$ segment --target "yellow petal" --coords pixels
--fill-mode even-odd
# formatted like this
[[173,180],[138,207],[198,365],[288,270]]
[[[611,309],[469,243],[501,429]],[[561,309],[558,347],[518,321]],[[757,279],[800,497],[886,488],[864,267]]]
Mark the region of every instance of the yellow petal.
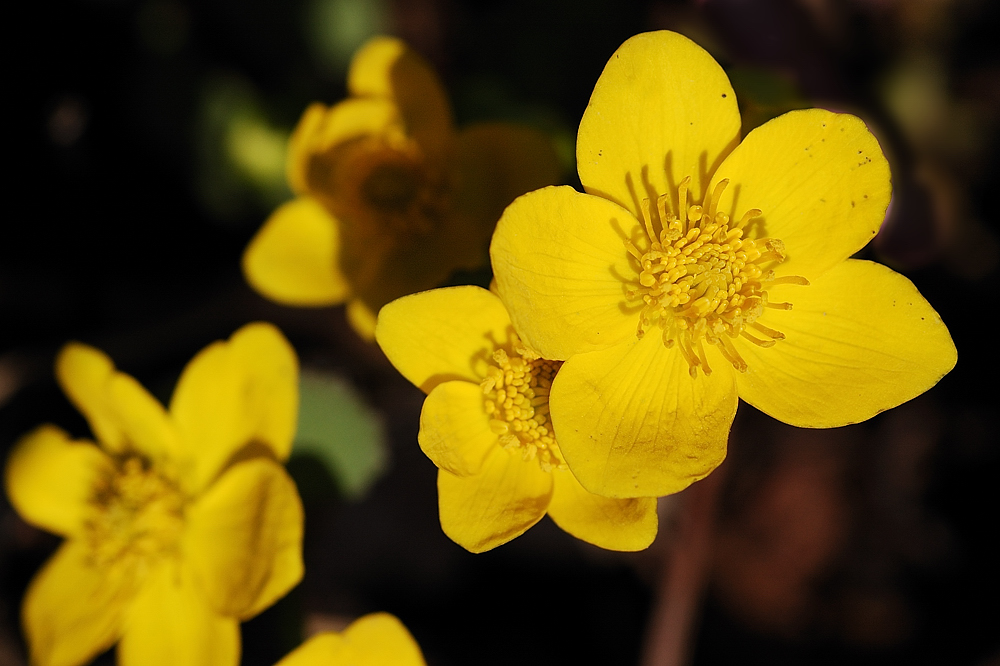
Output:
[[300,119],[289,140],[286,159],[286,177],[293,192],[298,195],[305,195],[308,191],[308,173],[312,156],[317,148],[317,138],[326,119],[327,113],[327,107],[320,103],[312,103],[307,108]]
[[860,249],[874,237],[883,222],[891,191],[889,167],[877,141],[859,118],[818,109],[789,112],[753,130],[723,163],[714,177],[712,187],[725,177],[731,180],[721,199],[721,209],[739,220],[747,210],[756,208],[762,211],[763,227],[756,230],[757,235],[780,239],[785,245],[787,260],[776,267],[777,274],[800,275],[811,280]]
[[606,348],[634,336],[639,314],[626,315],[625,281],[638,275],[623,241],[640,228],[632,214],[606,199],[576,192],[570,187],[550,187],[524,195],[510,205],[499,222],[490,248],[498,293],[506,305],[515,328],[529,345],[547,359],[563,360],[574,354]]
[[188,511],[188,527],[185,537],[185,551],[197,584],[211,606],[222,615],[249,618],[270,605],[298,583],[303,573],[301,554],[303,527],[303,509],[294,483],[281,466],[269,460],[259,458],[238,463],[227,470],[197,501]]
[[315,199],[302,197],[280,206],[256,234],[244,253],[242,266],[245,277],[254,289],[268,298],[284,304],[298,306],[321,306],[342,303],[349,295],[349,287],[338,269],[340,245],[338,223]]
[[111,360],[100,350],[78,343],[68,343],[61,351],[56,361],[57,378],[65,393],[86,418],[97,438],[104,448],[115,454],[127,450],[136,451],[154,460],[177,453],[178,445],[177,436],[162,405],[132,377],[117,371]]
[[143,586],[129,610],[124,633],[118,648],[118,665],[124,666],[238,666],[240,659],[240,641],[239,624],[236,619],[219,615],[211,609],[194,585],[189,572],[172,560],[168,560],[153,569],[143,582]]
[[62,545],[31,582],[26,594],[22,610],[22,619],[32,663],[37,666],[80,666],[114,645],[121,633],[124,613],[132,595],[131,580],[121,572],[95,568],[89,564],[89,550],[82,541],[70,540]]
[[725,457],[727,437],[738,403],[732,370],[716,362],[713,374],[691,379],[687,362],[676,349],[664,349],[659,335],[651,333],[637,343],[623,344],[604,351],[574,356],[562,366],[552,386],[550,405],[553,424],[562,453],[579,482],[590,491],[609,497],[652,497],[675,493],[709,474]]
[[596,495],[584,489],[570,470],[554,469],[553,473],[554,491],[547,513],[559,527],[578,538],[603,548],[620,551],[636,551],[644,549],[650,545],[656,536],[658,527],[657,502],[655,498],[614,499]]
[[462,380],[478,383],[483,379],[495,346],[508,347],[513,330],[506,309],[498,297],[488,291],[476,286],[460,286],[433,290],[402,297],[383,307],[379,314],[375,335],[377,341],[390,361],[402,375],[427,393],[443,381]]
[[485,456],[498,445],[498,437],[490,429],[484,406],[484,395],[480,385],[465,381],[448,381],[438,385],[428,396],[424,403],[420,418],[419,444],[424,453],[439,467],[459,476],[468,476],[480,472]]
[[354,97],[390,98],[398,105],[407,126],[408,133],[415,138],[432,159],[439,159],[453,131],[450,107],[443,88],[435,72],[425,60],[400,40],[392,37],[375,37],[362,46],[354,55],[348,75],[348,89]]
[[50,531],[64,536],[79,535],[87,512],[87,505],[100,478],[113,472],[113,464],[106,454],[90,442],[71,440],[66,433],[54,426],[44,424],[22,438],[10,453],[5,470],[5,488],[12,505],[26,521]]
[[636,35],[625,42],[609,60],[595,87],[580,124],[577,143],[577,159],[580,178],[587,192],[606,197],[639,215],[641,201],[667,192],[676,198],[676,186],[684,177],[691,176],[691,190],[699,201],[709,176],[739,140],[740,119],[734,92],[722,68],[698,45],[676,33],[661,31]]
[[279,460],[285,460],[289,454],[296,427],[298,406],[298,362],[294,351],[278,329],[267,323],[253,323],[242,327],[226,342],[219,341],[205,348],[187,365],[176,387],[169,409],[182,436],[192,466],[187,482],[192,492],[205,487],[234,453],[251,442],[268,447]]
[[787,286],[775,290],[777,297],[793,303],[793,310],[767,310],[762,323],[785,334],[772,348],[764,349],[748,343],[739,345],[739,352],[750,366],[746,373],[736,375],[740,397],[775,418],[799,427],[832,427],[859,422],[921,394],[939,381],[956,363],[957,353],[945,324],[909,280],[882,265],[850,259],[824,273],[808,287]]
[[349,323],[358,336],[367,342],[375,342],[376,315],[361,299],[354,299],[349,301],[346,307],[346,316]]
[[326,632],[314,636],[279,662],[276,666],[424,666],[425,662],[417,644],[403,624],[395,617],[386,613],[374,613],[362,617],[354,622],[341,634]]
[[443,470],[438,471],[438,484],[440,519],[443,531],[454,541],[471,552],[477,553],[486,551],[501,545],[522,534],[545,515],[552,493],[552,476],[542,471],[535,460],[524,461],[518,452],[512,452],[496,447],[489,453],[478,475],[467,477],[460,477]]

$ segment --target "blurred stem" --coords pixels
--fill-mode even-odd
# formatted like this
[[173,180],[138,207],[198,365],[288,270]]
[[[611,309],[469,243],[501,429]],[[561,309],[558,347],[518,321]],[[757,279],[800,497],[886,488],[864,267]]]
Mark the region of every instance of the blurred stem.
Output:
[[725,468],[724,464],[706,478],[692,485],[683,493],[675,538],[663,561],[663,567],[643,652],[642,666],[684,666],[688,664],[704,591],[708,579],[718,497],[724,484]]

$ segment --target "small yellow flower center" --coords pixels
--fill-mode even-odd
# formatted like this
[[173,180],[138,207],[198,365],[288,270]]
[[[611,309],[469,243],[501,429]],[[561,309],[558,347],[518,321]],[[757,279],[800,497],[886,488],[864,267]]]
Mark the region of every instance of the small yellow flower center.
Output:
[[499,438],[499,444],[509,451],[519,450],[525,462],[536,458],[542,470],[549,472],[556,468],[566,468],[549,421],[549,393],[552,382],[562,362],[542,359],[515,339],[512,347],[514,354],[509,354],[503,349],[496,350],[492,357],[494,361],[481,385],[483,390],[485,410],[490,419],[490,428]]
[[[691,376],[696,378],[698,367],[707,375],[712,373],[705,352],[705,343],[715,345],[724,357],[741,373],[748,369],[731,341],[739,336],[761,347],[771,347],[785,335],[758,322],[765,308],[791,309],[791,304],[769,302],[767,288],[777,284],[808,285],[806,278],[795,276],[775,277],[772,267],[785,259],[784,245],[778,238],[744,238],[746,226],[763,213],[758,209],[748,210],[739,221],[732,221],[727,213],[714,210],[729,181],[721,181],[704,205],[688,205],[689,176],[678,185],[678,213],[669,212],[670,196],[662,195],[657,198],[655,211],[647,199],[642,210],[649,248],[643,252],[629,240],[624,241],[626,248],[639,264],[638,284],[627,290],[627,299],[643,303],[636,335],[641,338],[653,324],[661,328],[663,344],[668,348],[677,347],[689,365]],[[657,235],[653,221],[654,211],[661,229]]]
[[95,565],[122,563],[128,566],[146,563],[175,551],[183,528],[183,497],[175,484],[152,469],[148,461],[137,455],[131,454],[116,461],[116,468],[112,473],[102,478],[94,489],[90,504],[92,512],[85,524],[85,537],[90,545]]

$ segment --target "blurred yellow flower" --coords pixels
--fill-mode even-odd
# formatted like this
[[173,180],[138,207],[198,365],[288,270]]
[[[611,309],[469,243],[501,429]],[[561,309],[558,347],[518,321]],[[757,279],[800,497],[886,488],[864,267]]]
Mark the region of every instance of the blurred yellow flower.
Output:
[[240,621],[253,617],[296,585],[304,572],[301,557],[303,513],[296,487],[280,463],[289,455],[297,419],[297,358],[280,331],[267,324],[250,324],[237,331],[228,342],[216,342],[199,353],[185,368],[167,411],[133,378],[116,370],[108,357],[92,347],[70,342],[57,357],[56,373],[63,390],[87,420],[98,443],[73,439],[54,425],[41,426],[18,441],[7,462],[4,481],[11,503],[26,521],[67,538],[31,583],[23,603],[22,620],[34,666],[75,666],[86,662],[118,642],[118,663],[127,666],[234,666],[240,662]]
[[374,613],[359,618],[341,633],[325,632],[315,635],[279,662],[276,666],[424,666],[425,662],[418,645],[406,628],[395,616],[387,613]]
[[576,537],[604,548],[626,551],[641,550],[650,544],[658,531],[655,498],[611,499],[587,492],[567,468],[547,414],[549,389],[562,364],[541,358],[520,342],[502,303],[494,294],[477,286],[439,289],[403,297],[385,306],[379,313],[375,337],[391,362],[404,376],[428,394],[420,418],[419,444],[427,456],[439,467],[438,482],[440,520],[445,534],[471,552],[485,552],[522,534],[547,513],[558,526]]
[[613,55],[597,83],[578,130],[577,162],[586,195],[566,187],[542,189],[515,200],[498,223],[491,250],[498,291],[524,341],[547,358],[566,360],[551,390],[551,413],[567,463],[587,490],[619,498],[674,493],[710,473],[722,460],[739,397],[781,421],[801,427],[832,427],[861,421],[925,392],[955,365],[956,349],[942,320],[907,279],[878,264],[848,258],[878,233],[891,194],[889,167],[877,142],[859,118],[818,109],[790,112],[763,125],[739,142],[740,119],[733,90],[720,66],[697,45],[676,33],[658,32],[633,36]]
[[498,123],[474,125],[456,133],[449,104],[438,77],[424,60],[398,39],[378,36],[356,52],[348,76],[349,99],[328,108],[318,103],[308,107],[290,141],[287,168],[289,181],[298,198],[277,209],[245,250],[243,269],[250,284],[263,295],[287,305],[318,306],[348,302],[348,318],[360,334],[371,339],[377,309],[394,298],[439,285],[456,269],[473,269],[486,263],[488,241],[503,208],[521,193],[559,181],[558,163],[550,140],[534,130]]

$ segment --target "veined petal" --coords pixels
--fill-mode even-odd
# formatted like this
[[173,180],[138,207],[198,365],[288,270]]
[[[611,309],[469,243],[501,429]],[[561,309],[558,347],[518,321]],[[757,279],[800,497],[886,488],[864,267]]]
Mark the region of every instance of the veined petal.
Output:
[[199,594],[188,571],[176,561],[168,560],[153,569],[144,581],[142,589],[129,609],[124,632],[118,648],[118,665],[127,666],[238,666],[240,659],[240,644],[239,623],[235,618],[222,616],[215,612]]
[[572,472],[587,490],[609,497],[651,497],[672,494],[706,476],[724,460],[728,434],[738,403],[733,372],[720,363],[714,364],[716,371],[709,376],[690,377],[689,366],[679,351],[665,349],[659,335],[651,333],[638,342],[619,345],[603,351],[574,356],[562,366],[553,383],[550,398],[551,415],[561,451]]
[[490,430],[489,421],[484,406],[484,395],[480,385],[464,381],[447,381],[436,386],[426,398],[421,412],[418,439],[421,449],[438,467],[459,476],[468,476],[476,474],[481,470],[484,459],[493,448],[498,446],[498,436]]
[[191,467],[187,481],[193,493],[205,487],[235,452],[247,444],[254,443],[268,447],[278,460],[285,460],[289,454],[296,427],[298,406],[298,363],[294,350],[278,329],[267,323],[252,323],[241,328],[227,341],[213,343],[196,355],[182,373],[171,402],[170,411],[182,436]]
[[338,223],[316,200],[308,197],[301,197],[279,207],[268,219],[252,240],[244,253],[242,265],[245,277],[255,290],[271,299],[284,304],[299,306],[316,306],[333,305],[343,302],[350,293],[349,286],[338,270],[340,243]]
[[513,330],[506,308],[496,295],[477,286],[460,286],[432,290],[399,298],[381,309],[375,332],[376,340],[390,361],[402,375],[427,393],[442,382],[457,380],[479,383],[483,379],[494,347],[509,347]]
[[554,492],[547,512],[558,526],[573,536],[603,548],[620,551],[636,551],[644,549],[650,545],[656,536],[658,527],[657,502],[655,498],[614,499],[593,494],[582,487],[571,471],[557,468],[553,470]]
[[682,35],[665,31],[642,33],[629,39],[612,56],[597,82],[580,124],[577,142],[577,159],[580,178],[587,192],[607,198],[625,207],[638,217],[643,199],[655,200],[656,196],[667,193],[676,196],[677,185],[689,175],[694,199],[700,201],[712,172],[739,140],[740,120],[735,94],[723,70],[706,51]]
[[758,235],[779,239],[784,243],[787,259],[775,268],[777,275],[800,275],[812,280],[866,245],[875,235],[883,222],[891,191],[889,167],[877,141],[859,118],[818,109],[809,109],[789,112],[753,130],[723,163],[712,180],[712,187],[726,177],[731,180],[720,200],[720,208],[737,221],[747,211],[755,208],[762,211],[761,222],[750,222],[749,228],[762,223]]
[[232,465],[188,510],[188,527],[185,537],[185,552],[196,583],[208,602],[219,614],[247,619],[266,608],[297,584],[303,573],[301,554],[303,527],[303,509],[294,483],[281,466],[270,460],[257,458]]
[[276,666],[423,666],[425,662],[417,644],[403,624],[395,617],[387,613],[374,613],[362,617],[354,622],[341,634],[326,632],[314,636],[279,662]]
[[133,594],[132,581],[119,570],[97,568],[91,565],[89,548],[82,541],[71,539],[62,545],[31,582],[26,594],[22,610],[23,625],[31,656],[31,663],[37,666],[77,666],[86,663],[113,645],[121,634],[124,614]]
[[489,453],[478,475],[467,477],[460,477],[440,469],[438,476],[439,509],[442,528],[446,535],[461,546],[474,553],[484,552],[503,544],[522,534],[545,515],[552,493],[552,476],[542,471],[535,460],[522,460],[519,452],[512,452],[496,447]]
[[956,364],[957,352],[943,321],[908,279],[881,265],[866,261],[848,260],[824,273],[807,287],[784,286],[775,296],[792,302],[793,310],[767,310],[762,323],[785,334],[785,338],[767,350],[748,343],[739,345],[739,352],[749,366],[748,372],[736,375],[739,394],[744,400],[777,419],[799,427],[834,427],[862,421],[907,401],[931,388]]
[[399,39],[384,36],[371,39],[355,53],[348,75],[348,89],[353,96],[389,98],[398,105],[407,126],[408,133],[415,138],[433,159],[440,158],[453,132],[450,106],[438,76],[426,61]]
[[490,247],[498,293],[506,305],[515,328],[529,345],[548,360],[564,360],[573,354],[601,349],[622,342],[635,334],[638,316],[624,313],[626,281],[638,273],[623,242],[640,227],[631,213],[606,199],[576,192],[571,187],[549,187],[521,196],[510,205],[499,222]]
[[91,442],[71,440],[65,432],[53,425],[42,425],[20,439],[11,452],[6,465],[4,481],[7,495],[16,510],[28,522],[60,535],[67,536],[77,535],[81,532],[90,500],[99,479],[113,471],[113,464],[106,454]]

